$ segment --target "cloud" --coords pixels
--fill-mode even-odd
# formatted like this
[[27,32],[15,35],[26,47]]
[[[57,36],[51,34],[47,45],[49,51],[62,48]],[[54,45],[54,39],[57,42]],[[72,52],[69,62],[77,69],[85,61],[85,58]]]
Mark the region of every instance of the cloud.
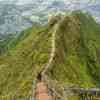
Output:
[[35,0],[18,0],[17,3],[18,4],[29,4],[33,2]]
[[[1,1],[8,1],[11,2],[16,1],[18,5],[19,4],[25,4],[34,3],[38,1],[48,2],[57,1],[63,1],[67,4],[73,4],[77,3],[84,4],[89,4],[100,3],[100,0],[0,0]],[[5,2],[7,3],[9,2]]]

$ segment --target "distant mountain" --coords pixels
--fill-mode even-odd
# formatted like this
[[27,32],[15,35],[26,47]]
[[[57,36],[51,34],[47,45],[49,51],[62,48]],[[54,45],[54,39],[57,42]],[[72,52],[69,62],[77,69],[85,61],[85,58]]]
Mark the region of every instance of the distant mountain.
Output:
[[95,5],[91,5],[84,8],[86,10],[92,14],[96,20],[96,21],[100,23],[100,4],[93,4]]
[[94,11],[96,11],[100,12],[100,4],[96,4],[94,5],[88,7],[88,8]]
[[93,14],[94,18],[95,16],[98,22],[99,20],[99,16],[100,12],[99,11],[100,9],[99,4],[95,5],[96,4],[89,4],[89,5],[86,3],[82,3],[81,1],[79,2],[71,2],[63,0],[0,0],[0,31],[1,29],[0,33],[8,33],[19,32],[27,28],[32,26],[32,24],[43,24],[47,23],[48,17],[51,14],[53,14],[61,12],[66,12],[79,9],[83,10],[88,11],[92,14]]
[[63,2],[57,1],[52,2],[48,0],[48,1],[39,0],[33,1],[31,0],[26,2],[22,0],[3,0],[5,1],[0,1],[0,33],[7,33],[20,32],[22,30],[26,29],[28,27],[32,26],[33,23],[38,23],[38,24],[42,23],[47,22],[49,12],[57,11],[57,9],[62,10],[64,8],[65,4]]
[[48,4],[47,9],[52,9],[53,8],[57,9],[62,10],[67,8],[67,5],[62,1],[56,1],[52,2],[49,6]]
[[[32,22],[28,19],[24,18],[23,14],[24,16],[25,12],[26,14],[31,13],[30,9],[31,10],[32,9],[32,5],[26,5],[22,6],[13,4],[0,4],[0,33],[13,33],[18,32],[26,28],[31,26],[32,24]],[[30,11],[30,12],[27,13],[27,11]]]

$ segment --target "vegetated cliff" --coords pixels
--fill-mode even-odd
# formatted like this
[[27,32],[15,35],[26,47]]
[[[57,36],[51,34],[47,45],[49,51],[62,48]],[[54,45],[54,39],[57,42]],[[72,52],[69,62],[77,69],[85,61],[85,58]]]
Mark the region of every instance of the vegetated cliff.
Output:
[[[96,23],[94,19],[88,14],[85,14],[79,11],[80,12],[72,12],[72,14],[68,15],[62,15],[56,16],[52,18],[51,19],[47,26],[41,27],[35,26],[26,30],[21,33],[23,34],[16,38],[16,40],[12,40],[9,44],[8,54],[0,57],[0,96],[8,97],[8,100],[10,100],[8,96],[14,96],[16,95],[17,100],[24,100],[24,96],[28,95],[31,91],[33,86],[33,82],[35,81],[37,75],[45,66],[47,64],[50,57],[51,49],[52,49],[51,45],[52,35],[54,31],[55,33],[55,49],[56,49],[54,58],[51,65],[46,73],[50,80],[56,80],[59,85],[69,87],[71,86],[76,87],[82,87],[86,88],[95,87],[99,87],[100,81],[100,56],[99,58],[100,52],[100,33],[99,35],[100,29],[100,25]],[[56,29],[55,25],[57,25]]]
[[51,78],[60,81],[60,83],[65,84],[84,87],[92,87],[99,86],[100,78],[100,73],[99,75],[100,69],[99,65],[100,67],[99,51],[100,53],[99,47],[100,39],[99,41],[100,36],[99,34],[100,30],[100,28],[99,30],[100,25],[96,23],[94,19],[88,14],[85,14],[81,12],[72,12],[72,15],[68,16],[64,16],[61,21],[58,22],[59,25],[57,30],[56,33],[56,52],[54,60],[52,66],[49,71],[48,74]]

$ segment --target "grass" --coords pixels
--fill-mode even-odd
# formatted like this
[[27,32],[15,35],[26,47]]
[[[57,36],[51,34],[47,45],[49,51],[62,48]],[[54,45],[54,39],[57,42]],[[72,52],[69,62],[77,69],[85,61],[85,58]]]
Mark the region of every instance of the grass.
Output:
[[[27,96],[32,89],[33,82],[36,78],[38,72],[39,73],[44,64],[45,63],[47,62],[49,53],[50,52],[50,48],[49,44],[51,35],[48,32],[46,35],[46,31],[44,31],[43,30],[45,29],[41,28],[37,30],[40,30],[36,32],[32,27],[30,31],[26,38],[21,39],[19,43],[16,42],[16,46],[14,41],[14,43],[15,47],[10,49],[8,55],[1,57],[2,61],[3,62],[0,62],[1,66],[0,64],[0,97],[3,96],[5,97],[10,95],[14,96],[15,95],[19,96],[15,98],[18,100],[20,100],[20,96],[22,97]],[[42,33],[41,34],[38,32],[42,31],[43,31]],[[28,30],[24,31],[27,33]],[[9,100],[8,98],[7,100]],[[18,40],[19,42],[19,39]]]
[[97,53],[97,52],[99,49],[100,40],[97,38],[100,38],[99,32],[100,32],[99,28],[100,26],[100,25],[96,23],[94,19],[88,14],[85,14],[81,12],[73,12],[71,16],[65,16],[60,23],[60,24],[57,31],[56,50],[56,55],[53,64],[52,68],[49,70],[48,74],[52,79],[56,79],[57,80],[61,83],[69,86],[71,85],[85,88],[99,87],[100,79],[100,73],[99,75],[100,69],[100,65],[99,58],[98,59],[97,55],[99,56],[99,52]]
[[100,56],[99,58],[100,52],[100,38],[100,34],[99,36],[100,30],[100,25],[96,23],[92,17],[88,14],[84,14],[80,12],[73,12],[71,15],[67,16],[61,16],[63,17],[59,22],[59,18],[61,18],[62,17],[57,17],[57,21],[55,16],[53,22],[49,23],[50,25],[42,27],[38,26],[32,27],[20,33],[16,38],[16,39],[11,40],[9,44],[8,45],[8,49],[7,53],[1,56],[0,57],[0,98],[2,97],[7,100],[12,100],[8,97],[11,96],[9,95],[14,96],[16,95],[16,99],[19,100],[24,100],[24,96],[30,95],[31,91],[32,91],[33,83],[36,79],[37,74],[39,73],[47,62],[49,58],[51,49],[51,37],[53,32],[55,32],[51,29],[54,27],[55,23],[58,23],[58,28],[56,31],[56,53],[50,69],[48,70],[47,75],[48,75],[50,79],[57,80],[59,84],[65,86],[70,87],[70,86],[87,88],[96,87],[100,87]]

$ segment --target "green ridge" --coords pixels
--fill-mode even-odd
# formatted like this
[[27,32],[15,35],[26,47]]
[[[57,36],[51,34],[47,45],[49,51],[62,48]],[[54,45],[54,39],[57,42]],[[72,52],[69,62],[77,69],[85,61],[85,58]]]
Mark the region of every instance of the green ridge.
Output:
[[8,97],[10,95],[17,95],[16,98],[18,100],[24,100],[23,97],[30,94],[28,93],[33,90],[32,89],[33,82],[36,78],[37,74],[41,71],[45,64],[47,63],[50,56],[51,48],[51,44],[52,34],[54,30],[53,28],[54,28],[55,23],[59,24],[57,29],[56,30],[56,53],[51,67],[46,74],[48,75],[50,79],[56,79],[60,85],[71,87],[70,86],[89,88],[92,87],[100,87],[100,48],[100,33],[100,25],[96,23],[94,19],[88,14],[85,14],[79,11],[77,12],[72,12],[72,14],[67,16],[56,16],[51,19],[49,24],[46,26],[42,27],[40,26],[32,27],[24,31],[18,36],[9,43],[8,47],[8,51],[6,55],[5,54],[0,57],[0,97],[4,96],[4,98],[7,96],[7,100],[11,100]]

